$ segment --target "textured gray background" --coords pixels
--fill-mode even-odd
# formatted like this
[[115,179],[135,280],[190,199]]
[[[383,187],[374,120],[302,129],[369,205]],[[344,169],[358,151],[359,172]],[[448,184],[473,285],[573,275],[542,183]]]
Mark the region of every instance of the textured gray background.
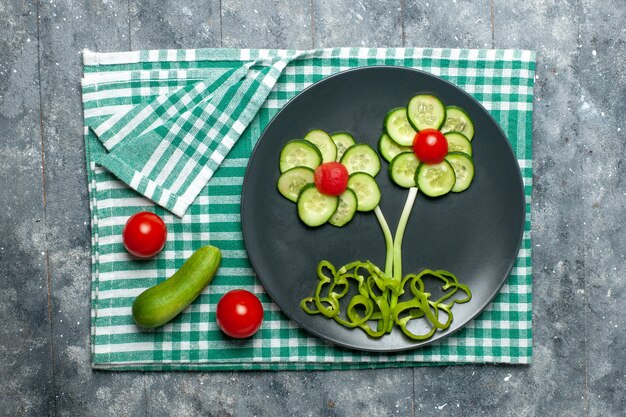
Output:
[[[189,0],[165,2],[144,0],[40,1],[0,0],[0,229],[0,377],[0,415],[127,416],[203,415],[208,416],[415,416],[419,415],[464,416],[626,416],[626,317],[622,300],[626,299],[626,192],[624,159],[626,138],[626,2],[593,0],[529,1],[483,0],[392,0],[335,1]],[[82,48],[108,52],[148,48],[239,47],[302,48],[358,45],[493,48],[526,48],[538,51],[534,122],[533,262],[534,266],[534,357],[532,366],[463,366],[341,372],[108,373],[92,371],[89,364],[89,310],[90,234],[79,86]]]

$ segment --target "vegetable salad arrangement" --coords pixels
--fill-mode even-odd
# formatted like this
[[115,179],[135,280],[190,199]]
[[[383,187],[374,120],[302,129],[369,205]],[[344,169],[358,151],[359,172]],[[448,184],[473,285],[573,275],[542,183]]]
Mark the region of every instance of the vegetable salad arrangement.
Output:
[[[302,139],[288,142],[281,151],[279,166],[281,174],[277,186],[282,196],[296,204],[299,218],[308,227],[317,227],[328,223],[339,228],[349,223],[357,212],[374,211],[384,236],[386,247],[386,260],[384,270],[369,261],[355,261],[337,268],[328,260],[320,261],[317,268],[318,281],[313,296],[301,300],[301,307],[307,314],[320,314],[348,328],[359,328],[372,337],[378,338],[390,333],[396,325],[410,339],[420,341],[430,339],[437,330],[446,330],[453,322],[453,305],[471,300],[471,290],[448,271],[426,269],[417,274],[403,275],[401,254],[402,240],[418,190],[432,198],[465,191],[471,184],[474,174],[471,142],[474,136],[473,123],[464,110],[455,106],[445,106],[435,95],[419,94],[411,99],[406,107],[394,108],[387,113],[383,124],[384,130],[378,142],[378,153],[367,144],[359,144],[347,131],[329,134],[321,130],[311,130]],[[388,172],[394,183],[409,190],[394,237],[379,206],[381,192],[375,179],[381,168],[379,153],[388,164]],[[440,295],[435,299],[425,283],[438,282]]]

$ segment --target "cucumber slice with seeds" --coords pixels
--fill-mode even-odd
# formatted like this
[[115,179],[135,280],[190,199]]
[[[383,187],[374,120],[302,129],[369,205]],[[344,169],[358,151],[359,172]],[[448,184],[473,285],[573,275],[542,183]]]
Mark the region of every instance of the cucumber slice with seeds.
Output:
[[339,196],[339,199],[337,209],[331,217],[328,222],[332,225],[337,227],[341,227],[350,222],[354,216],[357,210],[357,198],[355,193],[351,188],[347,188],[345,192]]
[[427,128],[438,129],[442,126],[446,118],[446,109],[442,102],[435,96],[426,94],[420,94],[413,97],[409,102],[407,106],[407,116],[410,123],[416,131],[427,129]]
[[314,170],[307,167],[294,167],[282,173],[278,180],[277,186],[279,191],[284,197],[293,202],[296,202],[303,187],[314,182]]
[[397,155],[391,162],[389,166],[389,171],[391,179],[398,185],[405,188],[408,188],[416,186],[415,172],[420,163],[419,161],[413,152],[404,152]]
[[304,166],[313,169],[317,168],[322,162],[322,156],[319,150],[316,146],[309,142],[301,140],[295,140],[287,143],[282,150],[280,154],[280,160],[279,164],[281,173],[282,173],[292,168]]
[[299,218],[307,225],[313,227],[319,226],[327,222],[336,210],[338,205],[338,197],[321,194],[317,189],[314,184],[309,184],[302,189],[297,200],[297,207]]
[[455,106],[446,106],[446,119],[441,131],[444,133],[453,131],[462,133],[471,141],[474,135],[474,128],[472,120],[462,108]]
[[379,204],[381,197],[381,192],[376,182],[372,176],[366,173],[358,172],[351,175],[348,182],[348,187],[355,192],[357,199],[357,211],[364,212],[373,210]]
[[309,132],[305,135],[304,140],[308,141],[314,144],[320,151],[322,155],[323,162],[332,162],[336,160],[337,152],[337,148],[334,142],[328,133],[318,129]]
[[358,172],[363,172],[373,176],[377,175],[381,168],[380,160],[377,153],[368,144],[358,144],[352,146],[345,151],[340,162],[347,168],[349,175]]
[[448,146],[448,152],[462,152],[470,156],[472,155],[472,148],[471,143],[466,136],[459,132],[449,132],[444,134],[444,136],[447,140]]
[[336,161],[340,161],[344,153],[348,148],[356,143],[354,137],[350,133],[346,132],[335,132],[330,135],[337,148],[337,152]]
[[436,164],[428,164],[420,163],[417,169],[416,176],[416,183],[421,192],[430,197],[436,197],[444,195],[451,191],[455,183],[456,179],[454,170],[450,163],[445,160]]
[[474,176],[474,165],[470,156],[461,152],[451,152],[445,158],[453,168],[455,173],[456,180],[451,192],[461,192],[465,190],[470,186]]
[[387,114],[384,121],[384,127],[387,134],[397,143],[402,146],[411,146],[413,142],[416,132],[409,122],[407,115],[406,107],[400,107],[390,110]]
[[412,148],[407,146],[402,146],[393,141],[389,135],[384,132],[380,137],[378,143],[378,150],[381,155],[387,162],[391,162],[395,156],[403,152],[408,152],[412,151]]

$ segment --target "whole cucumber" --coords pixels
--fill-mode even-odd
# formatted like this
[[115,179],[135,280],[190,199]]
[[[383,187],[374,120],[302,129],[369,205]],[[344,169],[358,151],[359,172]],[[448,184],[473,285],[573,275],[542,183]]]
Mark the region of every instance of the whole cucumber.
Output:
[[191,255],[174,275],[157,285],[146,290],[135,299],[132,308],[133,317],[138,326],[145,328],[151,328],[158,327],[168,322],[180,313],[197,298],[202,291],[213,279],[220,265],[221,259],[221,251],[216,247],[208,245],[200,248]]

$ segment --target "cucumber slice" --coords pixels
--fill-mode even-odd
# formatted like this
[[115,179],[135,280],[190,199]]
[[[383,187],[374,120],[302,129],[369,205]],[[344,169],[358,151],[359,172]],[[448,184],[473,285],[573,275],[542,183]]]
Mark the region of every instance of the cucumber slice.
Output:
[[391,162],[395,156],[399,154],[399,153],[412,151],[412,147],[398,145],[387,133],[383,133],[380,137],[378,143],[378,150],[381,155],[387,162]]
[[323,162],[332,162],[336,160],[337,152],[337,148],[334,142],[331,138],[325,131],[319,130],[313,130],[309,132],[305,135],[304,140],[308,141],[314,144],[320,151],[322,155]]
[[416,186],[416,172],[417,168],[420,163],[419,161],[413,152],[404,152],[397,155],[391,162],[389,166],[390,177],[395,183],[401,187],[408,188]]
[[450,163],[445,160],[436,164],[428,164],[420,163],[417,169],[416,176],[416,183],[420,190],[426,195],[432,197],[436,197],[444,195],[451,191],[456,181],[454,170]]
[[377,153],[368,144],[358,144],[352,146],[345,151],[340,162],[347,168],[349,175],[358,172],[363,172],[373,176],[377,175],[381,167],[380,160]]
[[351,175],[348,182],[348,187],[355,192],[357,199],[357,211],[365,212],[373,210],[379,204],[381,197],[381,192],[376,182],[372,176],[363,172],[358,172]]
[[468,115],[462,108],[455,106],[446,106],[446,119],[441,131],[444,133],[453,131],[462,133],[464,135],[471,141],[474,135],[474,128],[473,123]]
[[441,101],[436,96],[424,94],[420,94],[413,97],[409,102],[407,106],[407,116],[409,121],[415,130],[423,130],[428,128],[439,129],[443,124],[446,119],[446,109]]
[[283,148],[280,154],[280,171],[282,173],[294,167],[303,166],[313,169],[317,168],[322,162],[322,156],[318,148],[309,142],[301,140],[295,140],[287,143]]
[[445,158],[454,169],[456,180],[451,192],[461,192],[467,189],[470,185],[474,176],[474,165],[470,156],[461,152],[451,152]]
[[356,143],[355,139],[350,133],[346,132],[335,132],[330,135],[337,148],[337,152],[336,161],[340,161],[343,154],[348,148]]
[[471,143],[466,136],[459,132],[450,132],[443,134],[447,140],[448,144],[448,152],[462,152],[470,156],[472,155],[472,148]]
[[336,210],[329,220],[328,222],[332,225],[337,227],[341,227],[351,221],[355,214],[357,209],[357,198],[355,193],[351,188],[347,188],[345,192],[339,196],[338,206]]
[[282,173],[278,180],[277,185],[278,190],[284,197],[293,202],[296,202],[303,187],[309,184],[314,184],[314,173],[313,169],[306,167],[294,167]]
[[299,218],[307,225],[313,227],[319,226],[327,222],[336,210],[338,205],[338,197],[321,194],[317,189],[314,184],[309,184],[302,189],[297,200],[297,207]]
[[398,107],[400,108],[395,108],[389,111],[386,116],[384,122],[384,127],[387,134],[397,143],[402,146],[411,146],[413,142],[416,132],[409,122],[407,115],[406,107]]

